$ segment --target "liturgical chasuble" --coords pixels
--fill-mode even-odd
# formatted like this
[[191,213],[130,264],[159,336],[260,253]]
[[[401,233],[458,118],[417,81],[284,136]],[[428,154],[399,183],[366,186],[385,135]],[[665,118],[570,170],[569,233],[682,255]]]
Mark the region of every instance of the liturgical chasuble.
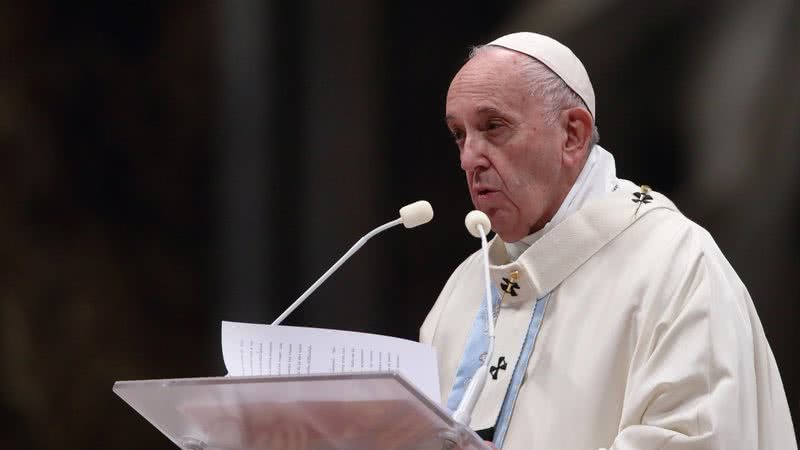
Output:
[[[492,363],[493,369],[476,407],[471,425],[475,430],[496,427],[502,409],[512,411],[504,425],[503,450],[589,450],[601,448],[620,450],[758,450],[797,449],[785,394],[777,368],[749,294],[708,233],[682,215],[666,197],[621,179],[614,192],[591,200],[541,236],[516,261],[510,262],[503,242],[496,236],[490,244],[491,278],[497,294],[502,297],[496,314],[496,346]],[[481,252],[477,252],[465,260],[451,276],[421,328],[421,340],[436,347],[444,404],[454,385],[468,339],[483,302],[484,291]],[[520,358],[537,301],[547,298],[529,358]],[[524,374],[514,404],[503,406],[518,361]],[[509,295],[513,275],[514,295]]]

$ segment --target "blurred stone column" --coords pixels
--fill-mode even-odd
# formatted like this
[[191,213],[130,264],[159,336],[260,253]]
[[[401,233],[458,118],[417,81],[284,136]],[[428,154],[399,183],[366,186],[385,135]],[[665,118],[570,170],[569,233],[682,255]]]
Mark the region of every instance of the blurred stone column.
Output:
[[268,37],[268,3],[257,0],[223,0],[218,2],[218,29],[220,80],[219,142],[216,165],[218,251],[218,297],[222,319],[266,321],[273,312],[267,301],[272,280],[266,270],[269,247],[270,224],[267,219],[272,201],[266,187],[272,172],[268,155],[272,133],[269,106],[270,96],[267,88],[270,84]]
[[[381,181],[379,175],[382,158],[377,142],[379,120],[375,113],[380,110],[376,93],[380,91],[377,81],[379,69],[378,3],[367,0],[356,0],[345,4],[323,0],[309,0],[306,5],[307,10],[305,45],[298,50],[303,53],[305,77],[303,135],[305,146],[301,167],[308,182],[297,212],[302,221],[302,232],[300,242],[302,268],[296,279],[312,281],[347,250],[360,236],[381,223],[384,218],[374,212],[381,195],[375,192]],[[344,323],[357,327],[373,324],[380,311],[375,295],[377,280],[386,264],[374,265],[375,245],[372,241],[346,265],[312,298],[313,306],[306,305],[300,312],[305,322],[312,324],[322,320],[329,324]],[[382,254],[379,261],[391,256]]]

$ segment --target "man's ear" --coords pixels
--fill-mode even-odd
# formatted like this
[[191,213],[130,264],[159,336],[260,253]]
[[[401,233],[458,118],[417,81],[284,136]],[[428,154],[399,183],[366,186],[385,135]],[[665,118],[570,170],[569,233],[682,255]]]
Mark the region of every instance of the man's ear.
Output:
[[563,153],[564,160],[571,165],[577,166],[583,163],[589,150],[588,146],[591,138],[593,125],[593,120],[590,114],[585,108],[579,107],[575,107],[562,111],[562,124],[566,132],[566,138],[564,142]]

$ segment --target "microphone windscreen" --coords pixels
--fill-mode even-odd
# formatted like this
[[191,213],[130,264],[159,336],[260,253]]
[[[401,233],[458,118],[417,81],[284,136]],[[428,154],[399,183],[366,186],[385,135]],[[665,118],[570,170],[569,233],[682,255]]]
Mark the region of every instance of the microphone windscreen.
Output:
[[412,228],[429,222],[433,217],[433,210],[431,205],[428,201],[421,200],[402,207],[399,211],[403,225],[407,228]]
[[491,228],[491,222],[487,215],[481,211],[477,210],[473,210],[466,215],[465,221],[465,225],[470,234],[475,237],[480,238],[481,236],[480,232],[478,229],[478,225],[482,226],[485,234],[487,234]]

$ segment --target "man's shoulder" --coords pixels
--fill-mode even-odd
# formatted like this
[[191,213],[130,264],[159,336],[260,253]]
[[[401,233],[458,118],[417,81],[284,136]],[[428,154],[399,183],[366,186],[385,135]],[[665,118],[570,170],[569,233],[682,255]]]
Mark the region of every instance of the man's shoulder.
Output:
[[[464,258],[451,274],[450,279],[452,280],[459,277],[466,272],[470,272],[477,267],[478,269],[482,268],[482,249],[479,248]],[[495,240],[499,238],[495,236]]]
[[[700,270],[707,275],[714,274],[730,281],[739,280],[737,274],[708,230],[682,213],[678,208],[658,208],[649,211],[624,230],[601,255],[618,257],[623,254],[628,264],[641,264],[649,266],[654,271],[672,272],[676,277],[687,272]],[[736,281],[737,286],[742,281]]]
[[715,241],[708,230],[684,214],[666,195],[653,191],[653,197],[660,196],[668,203],[669,207],[655,208],[646,212],[640,219],[635,221],[627,231],[643,232],[653,240],[662,242],[667,239],[685,239],[687,244],[692,244],[692,247],[700,248],[709,246],[717,248]]
[[[433,344],[439,324],[439,320],[443,310],[447,308],[451,299],[457,298],[456,291],[464,289],[464,285],[469,281],[474,281],[480,277],[473,276],[480,270],[482,262],[481,257],[481,250],[479,249],[465,258],[452,273],[443,287],[422,325],[420,332],[420,342]],[[479,289],[480,285],[477,286],[473,289]]]
[[[713,239],[708,231],[702,226],[683,214],[667,195],[644,185],[637,185],[630,181],[620,179],[618,191],[624,193],[624,197],[629,197],[630,202],[625,211],[633,211],[633,220],[630,229],[634,230],[644,227],[659,235],[679,233],[695,236],[700,242],[713,244]],[[613,211],[617,214],[624,214],[624,211]],[[624,201],[620,205],[625,205]]]

